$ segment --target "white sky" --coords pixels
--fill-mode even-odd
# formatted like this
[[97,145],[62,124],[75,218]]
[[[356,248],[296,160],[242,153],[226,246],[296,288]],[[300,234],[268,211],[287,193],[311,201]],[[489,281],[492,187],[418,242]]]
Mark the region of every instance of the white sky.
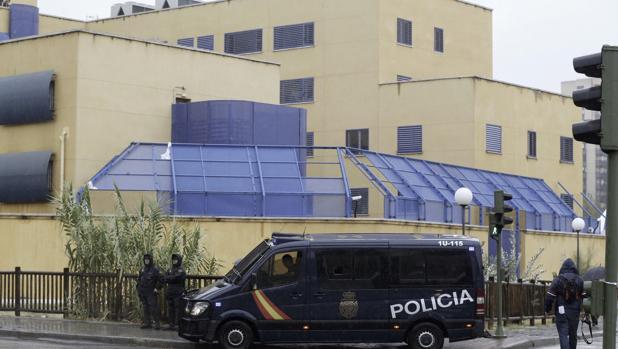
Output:
[[[618,1],[614,0],[467,0],[494,9],[493,19],[494,31],[494,78],[500,80],[556,92],[560,92],[560,81],[583,77],[572,70],[572,58],[599,51],[604,43],[618,45]],[[88,19],[108,17],[110,13],[110,7],[119,0],[39,0],[39,6],[42,13],[78,19]],[[144,0],[139,2],[154,4],[154,0]]]

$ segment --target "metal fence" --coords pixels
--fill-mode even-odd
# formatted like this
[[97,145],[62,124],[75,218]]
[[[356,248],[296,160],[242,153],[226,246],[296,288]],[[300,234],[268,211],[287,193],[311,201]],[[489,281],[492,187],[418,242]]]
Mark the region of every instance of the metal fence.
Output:
[[[55,314],[63,314],[66,319],[74,314],[90,318],[98,318],[123,319],[128,317],[128,310],[135,308],[137,300],[136,289],[137,275],[133,274],[107,273],[74,273],[65,268],[63,272],[48,272],[22,271],[20,267],[16,267],[14,271],[0,271],[0,311],[13,311],[17,317],[23,312]],[[200,288],[208,285],[221,277],[215,276],[187,275],[186,289]],[[161,302],[163,309],[166,302]]]
[[[503,283],[503,318],[504,324],[511,323],[517,323],[522,324],[527,321],[533,326],[539,319],[542,324],[546,324],[548,320],[553,321],[553,316],[546,315],[544,311],[544,303],[546,294],[551,282],[547,281],[536,281],[526,282],[520,280],[516,283]],[[486,320],[488,328],[492,328],[497,319],[497,306],[496,302],[498,286],[496,282],[491,281],[485,283],[486,295],[485,299],[486,303]]]
[[[63,272],[45,272],[23,271],[17,266],[14,271],[0,271],[0,311],[13,311],[17,317],[23,312],[57,314],[63,314],[66,319],[74,315],[90,318],[107,318],[116,320],[128,318],[130,309],[136,309],[137,305],[136,285],[137,275],[131,274],[120,275],[119,273],[71,273],[67,267]],[[505,323],[523,323],[528,320],[532,326],[538,319],[544,324],[553,318],[544,314],[544,298],[550,283],[546,281],[526,282],[521,281],[517,283],[503,283],[503,316]],[[491,281],[485,283],[486,295],[486,321],[490,329],[496,321],[496,305],[497,283]],[[201,288],[222,277],[214,276],[188,275],[186,289]],[[160,297],[163,314],[165,314],[165,304]]]

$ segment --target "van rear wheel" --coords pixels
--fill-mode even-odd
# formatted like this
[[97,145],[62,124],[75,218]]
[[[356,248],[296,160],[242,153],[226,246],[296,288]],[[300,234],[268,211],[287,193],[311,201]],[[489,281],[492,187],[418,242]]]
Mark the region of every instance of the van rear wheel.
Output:
[[408,337],[408,344],[411,349],[440,349],[443,347],[444,339],[444,334],[442,330],[436,325],[432,323],[427,322],[416,325],[411,331]]
[[219,331],[219,342],[222,349],[249,349],[253,341],[253,332],[250,326],[245,322],[236,320],[232,320],[222,325]]

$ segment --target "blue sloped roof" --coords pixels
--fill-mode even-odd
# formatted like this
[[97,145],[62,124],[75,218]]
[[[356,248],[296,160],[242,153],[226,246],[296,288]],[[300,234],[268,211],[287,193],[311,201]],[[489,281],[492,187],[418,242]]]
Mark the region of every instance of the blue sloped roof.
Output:
[[[570,231],[570,221],[575,213],[540,179],[488,171],[373,152],[334,147],[315,147],[333,153],[325,158],[337,160],[319,162],[317,158],[307,161],[304,147],[290,146],[207,145],[195,144],[146,144],[134,143],[99,172],[89,183],[92,188],[110,191],[115,185],[122,190],[153,191],[171,194],[172,202],[171,213],[191,215],[270,216],[350,216],[352,203],[345,168],[344,157],[348,157],[380,190],[391,205],[385,205],[385,218],[424,220],[440,222],[461,222],[461,213],[454,199],[454,192],[465,185],[473,192],[474,198],[472,205],[485,208],[493,207],[494,190],[503,190],[513,195],[512,207],[526,213],[526,227],[530,229]],[[329,168],[320,173],[336,174],[332,177],[313,177],[307,174],[307,166]],[[354,153],[365,155],[361,161]]]

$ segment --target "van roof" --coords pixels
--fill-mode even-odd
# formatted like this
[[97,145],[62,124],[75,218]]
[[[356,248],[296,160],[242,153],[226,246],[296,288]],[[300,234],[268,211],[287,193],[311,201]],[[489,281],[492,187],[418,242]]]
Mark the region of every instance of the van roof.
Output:
[[456,240],[461,241],[467,246],[475,246],[480,245],[480,240],[468,236],[456,235],[428,234],[406,234],[384,233],[343,233],[299,234],[273,233],[271,241],[274,245],[294,242],[304,244],[316,245],[336,243],[346,245],[376,243],[394,245],[400,244],[403,245],[427,245],[428,242],[450,240]]

